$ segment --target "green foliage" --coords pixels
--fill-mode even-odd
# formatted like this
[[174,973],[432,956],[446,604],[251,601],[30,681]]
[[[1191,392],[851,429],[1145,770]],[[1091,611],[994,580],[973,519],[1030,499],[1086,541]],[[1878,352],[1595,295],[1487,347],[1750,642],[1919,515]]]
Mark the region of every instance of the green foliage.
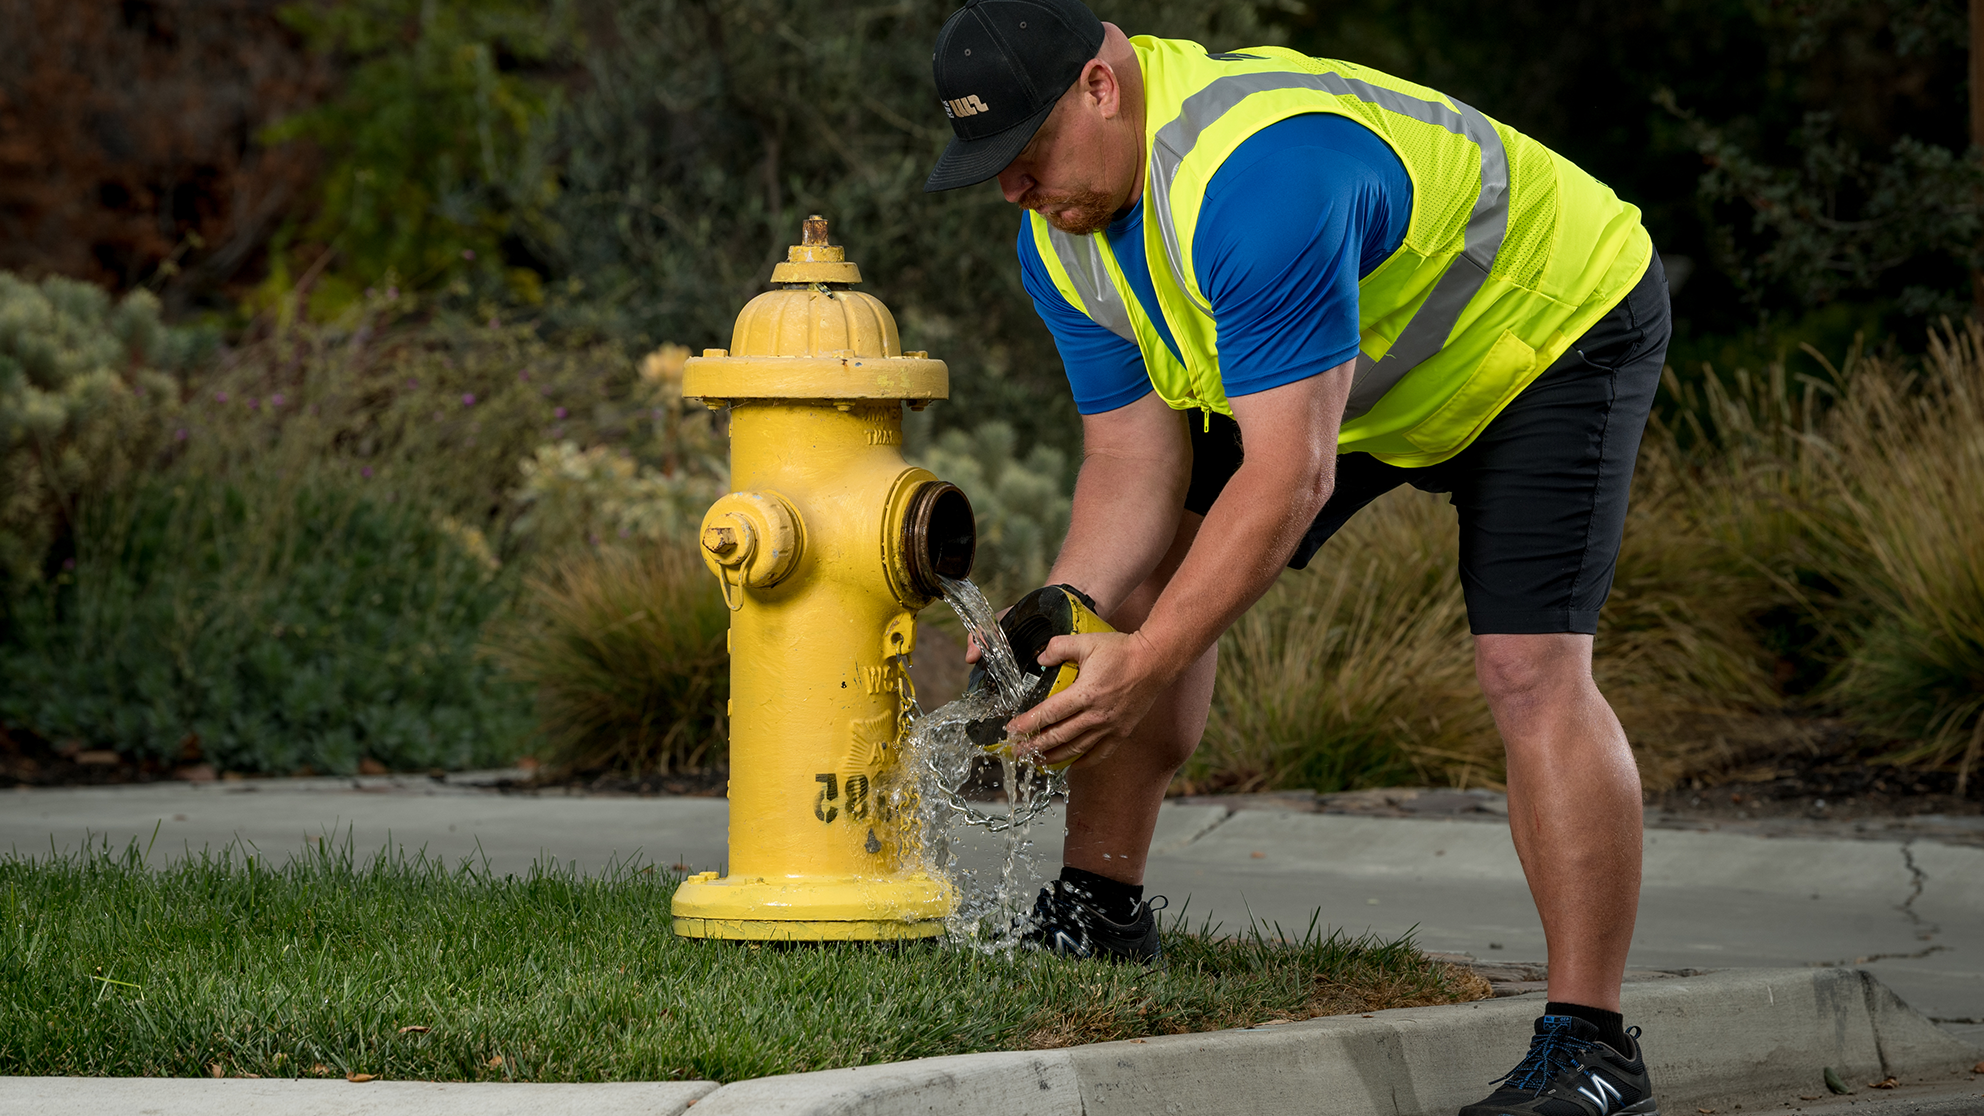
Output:
[[352,485],[257,476],[233,484],[197,478],[144,484],[93,507],[78,535],[74,567],[20,603],[0,658],[0,716],[54,738],[77,738],[137,760],[175,761],[190,738],[217,767],[251,772],[355,772],[362,757],[409,770],[497,765],[523,749],[526,724],[524,694],[502,683],[476,653],[479,629],[509,596],[491,562],[417,503],[387,502]]
[[196,391],[184,410],[180,466],[190,475],[232,478],[264,471],[315,472],[371,486],[385,499],[420,501],[484,534],[504,561],[529,549],[529,540],[510,527],[523,508],[513,497],[525,475],[521,465],[539,446],[568,439],[587,444],[616,441],[644,451],[650,448],[640,432],[650,427],[633,366],[617,346],[545,342],[530,327],[471,326],[445,319],[427,324],[399,323],[382,308],[361,318],[355,330],[310,325],[266,340],[237,353],[228,365],[196,378]]
[[169,329],[160,322],[156,298],[136,291],[116,304],[98,287],[54,276],[36,285],[0,271],[0,617],[10,596],[39,581],[51,548],[63,543],[82,503],[129,480],[169,438],[180,404],[180,383],[171,373],[193,360],[211,340],[193,331]]
[[[318,52],[334,54],[348,66],[342,88],[329,102],[268,128],[266,141],[309,140],[331,161],[313,217],[278,240],[302,239],[337,254],[325,275],[315,280],[311,308],[318,317],[332,316],[358,300],[360,288],[394,279],[421,290],[455,279],[458,294],[499,292],[507,282],[510,296],[525,303],[541,299],[541,275],[526,267],[505,268],[505,244],[532,236],[557,192],[557,172],[547,159],[552,122],[561,104],[557,86],[521,68],[544,63],[573,42],[569,6],[526,0],[341,0],[290,4],[282,15]],[[297,260],[280,245],[262,298],[272,300],[296,282],[294,267],[315,265],[315,253]]]
[[0,863],[0,1064],[21,1075],[256,1075],[273,1078],[364,1073],[399,1080],[558,1081],[740,1079],[941,1055],[1226,1028],[1277,1019],[1479,998],[1487,990],[1403,942],[1317,930],[1285,937],[1275,929],[1223,940],[1167,928],[1167,971],[1030,954],[1005,955],[917,942],[882,950],[869,943],[828,943],[791,948],[681,939],[671,931],[669,905],[678,880],[652,866],[618,865],[593,875],[550,864],[512,875],[395,854],[362,860],[333,842],[285,863],[235,846],[149,869],[140,848]]
[[915,461],[966,492],[976,517],[978,548],[972,578],[997,608],[1044,584],[1067,529],[1071,508],[1072,478],[1062,451],[1039,443],[1020,457],[1014,427],[996,420],[968,431],[952,430],[940,435],[925,453],[914,455]]
[[[560,274],[584,279],[583,294],[550,310],[553,320],[588,324],[623,335],[686,341],[692,348],[727,344],[736,310],[763,287],[808,213],[824,214],[875,293],[893,309],[910,348],[926,349],[951,365],[952,398],[935,409],[938,423],[967,427],[992,416],[1011,423],[1023,440],[1073,448],[1075,422],[1051,342],[1020,285],[1012,251],[1019,213],[989,187],[925,195],[920,186],[952,134],[930,84],[930,45],[953,4],[901,3],[857,7],[764,0],[631,0],[603,14],[584,57],[589,85],[560,118],[565,188],[551,210],[558,238],[548,251]],[[1140,0],[1115,6],[1109,16],[1140,31],[1193,36],[1230,46],[1272,40],[1250,3]]]
[[540,724],[550,743],[549,761],[569,771],[659,773],[700,770],[721,756],[725,746],[729,672],[727,641],[730,617],[717,584],[695,553],[675,541],[626,550],[617,547],[573,549],[532,581],[518,616],[498,628],[490,652],[516,678],[535,689]]
[[[1674,105],[1670,95],[1667,102],[1684,119],[1709,170],[1702,176],[1699,193],[1708,204],[1740,203],[1752,210],[1748,251],[1730,233],[1722,238],[1723,264],[1753,305],[1821,306],[1845,294],[1878,290],[1887,272],[1925,257],[1942,257],[1966,272],[1984,266],[1984,205],[1984,163],[1977,157],[1905,136],[1895,142],[1882,160],[1863,151],[1860,143],[1839,133],[1833,113],[1811,112],[1790,139],[1799,161],[1791,167],[1770,165],[1722,130],[1708,125]],[[1970,300],[1949,289],[1915,283],[1899,292],[1899,310],[1917,318],[1963,312]]]

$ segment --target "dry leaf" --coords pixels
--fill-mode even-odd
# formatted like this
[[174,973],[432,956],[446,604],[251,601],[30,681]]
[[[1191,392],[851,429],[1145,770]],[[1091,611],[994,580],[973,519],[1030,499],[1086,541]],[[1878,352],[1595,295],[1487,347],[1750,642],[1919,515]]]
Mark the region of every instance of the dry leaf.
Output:
[[223,1066],[217,1062],[210,1065],[209,1069],[210,1075],[214,1078],[222,1078],[224,1074]]
[[1984,1074],[1984,1060],[1979,1060],[1972,1068],[1972,1073]]
[[504,1058],[500,1055],[496,1055],[491,1058],[487,1064],[490,1068],[500,1068],[504,1063]]
[[1140,1044],[1147,1043],[1147,1040],[1142,1038],[1138,1038],[1136,1039],[1128,1040],[1132,1043]]
[[1897,1079],[1891,1075],[1879,1081],[1867,1083],[1869,1088],[1884,1089],[1893,1089],[1898,1087],[1899,1083]]
[[260,1079],[261,1075],[253,1073],[242,1073],[235,1075],[239,1078],[248,1079]]
[[311,1073],[319,1076],[328,1075],[332,1072],[327,1066],[322,1063],[317,1063],[312,1066]]
[[347,1073],[346,1080],[353,1083],[364,1083],[374,1080],[374,1075],[361,1073]]
[[399,1028],[398,1033],[403,1035],[410,1033],[429,1033],[430,1027],[426,1025],[409,1025]]
[[1705,1116],[1713,1116],[1716,1110],[1709,1108],[1699,1108],[1698,1106],[1697,1111]]

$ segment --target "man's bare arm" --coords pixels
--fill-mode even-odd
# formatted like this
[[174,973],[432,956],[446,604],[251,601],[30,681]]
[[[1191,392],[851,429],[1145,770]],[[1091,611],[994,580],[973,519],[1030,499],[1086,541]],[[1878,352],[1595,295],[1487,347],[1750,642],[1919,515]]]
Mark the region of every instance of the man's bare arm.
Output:
[[1083,419],[1084,456],[1077,479],[1069,531],[1048,579],[1050,584],[1071,584],[1089,594],[1105,616],[1113,612],[1160,563],[1177,530],[1191,469],[1190,443],[1180,415],[1153,392],[1126,406]]
[[[1355,363],[1348,362],[1316,377],[1233,400],[1233,408],[1246,451],[1243,463],[1208,513],[1191,550],[1138,632],[1056,638],[1042,657],[1044,662],[1077,661],[1082,671],[1076,684],[1011,722],[1016,733],[1038,733],[1032,744],[1048,763],[1079,754],[1096,763],[1130,733],[1161,689],[1169,685],[1271,585],[1332,489],[1338,430]],[[1136,500],[1135,488],[1111,493],[1118,500]]]

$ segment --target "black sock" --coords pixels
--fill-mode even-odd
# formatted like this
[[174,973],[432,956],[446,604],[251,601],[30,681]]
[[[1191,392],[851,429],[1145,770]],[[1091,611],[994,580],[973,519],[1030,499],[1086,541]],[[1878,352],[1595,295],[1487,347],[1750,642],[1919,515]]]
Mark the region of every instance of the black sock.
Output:
[[1622,1014],[1572,1003],[1550,1001],[1545,1004],[1545,1014],[1578,1018],[1593,1024],[1599,1031],[1599,1039],[1623,1055],[1629,1053],[1632,1045],[1625,1034]]
[[1144,892],[1143,886],[1128,884],[1077,868],[1063,866],[1059,879],[1112,922],[1127,923],[1133,919]]

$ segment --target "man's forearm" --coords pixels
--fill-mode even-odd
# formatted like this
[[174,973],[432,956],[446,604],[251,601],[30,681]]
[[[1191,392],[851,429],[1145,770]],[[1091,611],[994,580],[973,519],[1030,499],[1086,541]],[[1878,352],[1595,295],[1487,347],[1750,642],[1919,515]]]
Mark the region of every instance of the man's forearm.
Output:
[[1140,630],[1171,674],[1183,671],[1270,587],[1332,490],[1334,457],[1324,461],[1319,470],[1296,472],[1249,460],[1234,474],[1205,518],[1192,548]]
[[1077,481],[1069,530],[1048,582],[1071,584],[1091,595],[1105,616],[1113,612],[1155,569],[1169,547],[1178,528],[1189,471],[1173,459],[1138,458],[1100,452],[1084,458]]

